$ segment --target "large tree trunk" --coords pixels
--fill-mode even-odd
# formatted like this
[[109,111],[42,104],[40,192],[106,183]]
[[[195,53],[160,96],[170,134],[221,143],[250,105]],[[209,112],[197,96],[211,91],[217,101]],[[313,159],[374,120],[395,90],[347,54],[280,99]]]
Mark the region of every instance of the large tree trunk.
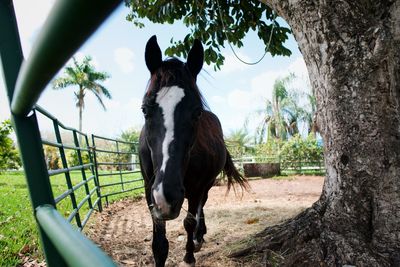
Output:
[[317,99],[318,117],[318,126],[324,141],[327,173],[322,194],[320,200],[297,217],[281,225],[269,228],[258,235],[259,241],[256,245],[238,253],[274,251],[283,254],[282,265],[295,266],[341,266],[346,264],[360,266],[400,266],[400,63],[400,1],[352,0],[331,1],[327,0],[314,1],[308,0],[263,0],[274,8],[290,25],[304,57],[309,72],[311,83]]

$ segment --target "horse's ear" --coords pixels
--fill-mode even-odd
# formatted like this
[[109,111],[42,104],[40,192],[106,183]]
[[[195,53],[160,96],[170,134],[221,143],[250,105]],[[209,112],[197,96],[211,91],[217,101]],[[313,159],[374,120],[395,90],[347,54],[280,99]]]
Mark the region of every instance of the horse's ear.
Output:
[[155,74],[153,73],[161,66],[162,60],[162,54],[159,46],[157,42],[157,38],[154,34],[148,41],[146,45],[145,52],[145,60],[147,67],[151,74]]
[[198,39],[195,39],[192,47],[190,51],[189,52],[187,60],[187,65],[194,78],[196,78],[198,74],[201,70],[203,65],[204,57],[204,51],[203,47],[201,43]]

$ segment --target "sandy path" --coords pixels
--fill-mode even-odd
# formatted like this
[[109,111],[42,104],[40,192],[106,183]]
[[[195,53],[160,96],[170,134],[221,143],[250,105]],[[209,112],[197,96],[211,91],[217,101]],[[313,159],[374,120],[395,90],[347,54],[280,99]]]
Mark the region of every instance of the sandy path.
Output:
[[[258,232],[266,227],[288,219],[307,207],[317,200],[321,192],[324,177],[312,176],[297,176],[292,179],[282,180],[267,179],[250,181],[252,191],[236,195],[232,191],[226,196],[226,186],[213,187],[210,191],[208,201],[204,209],[208,231],[202,250],[194,255],[197,261],[195,266],[254,266],[254,263],[236,262],[226,256],[235,248],[235,242]],[[97,213],[88,230],[88,236],[98,244],[117,262],[122,266],[152,266],[152,254],[151,249],[152,227],[151,219],[144,199],[138,200],[127,199],[113,203],[101,213]],[[177,266],[183,259],[186,236],[182,222],[187,212],[182,211],[180,217],[167,223],[167,233],[170,244],[170,250],[166,266]]]

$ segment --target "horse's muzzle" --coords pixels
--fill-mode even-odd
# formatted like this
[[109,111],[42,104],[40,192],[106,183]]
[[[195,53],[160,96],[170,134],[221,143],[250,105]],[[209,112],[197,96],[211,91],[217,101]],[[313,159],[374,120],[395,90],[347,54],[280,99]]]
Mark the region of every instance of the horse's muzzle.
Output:
[[181,203],[177,203],[174,205],[168,205],[168,207],[161,206],[161,207],[156,204],[154,204],[152,211],[153,216],[157,219],[160,220],[172,220],[178,217],[179,216],[183,201],[179,202]]
[[[182,190],[182,195],[178,194],[174,194],[171,198],[170,194],[166,197],[164,192],[163,183],[159,183],[152,191],[152,196],[153,208],[152,212],[154,216],[158,219],[163,220],[170,220],[174,219],[178,217],[184,200],[183,192]],[[178,192],[174,190],[174,193]]]

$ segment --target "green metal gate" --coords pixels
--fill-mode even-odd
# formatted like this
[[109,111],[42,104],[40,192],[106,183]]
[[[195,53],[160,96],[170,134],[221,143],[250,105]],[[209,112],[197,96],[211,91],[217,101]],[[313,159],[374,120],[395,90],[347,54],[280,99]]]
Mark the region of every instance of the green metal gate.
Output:
[[[101,198],[105,198],[107,205],[109,197],[113,196],[113,195],[125,193],[144,188],[143,178],[141,178],[138,160],[137,148],[137,144],[135,143],[112,139],[95,135],[92,135],[92,140],[95,163],[96,171],[96,177],[98,177],[98,183],[100,195]],[[109,155],[109,157],[105,158],[108,161],[101,161],[101,154]]]
[[[42,138],[42,142],[45,153],[45,158],[52,191],[56,195],[54,199],[56,207],[64,211],[69,207],[73,208],[66,213],[66,220],[76,225],[79,230],[83,229],[94,210],[102,211],[102,200],[109,204],[109,197],[119,194],[126,193],[144,188],[143,178],[140,173],[137,150],[137,143],[130,142],[93,135],[89,138],[87,134],[66,126],[40,106],[35,106],[35,111],[39,124],[53,124],[53,134]],[[55,189],[53,183],[59,181]],[[59,187],[60,182],[67,186]],[[60,156],[55,157],[54,152]]]
[[[114,0],[85,1],[79,0],[58,0],[52,10],[32,50],[30,57],[24,62],[12,0],[0,0],[0,51],[1,65],[11,111],[11,117],[19,145],[32,205],[37,222],[45,256],[48,266],[115,266],[114,262],[100,249],[80,232],[87,222],[94,209],[102,210],[102,197],[108,202],[108,197],[118,193],[131,191],[143,186],[139,178],[131,176],[138,170],[132,167],[138,163],[121,160],[127,156],[134,156],[136,151],[124,151],[119,147],[133,144],[114,140],[117,150],[108,150],[97,147],[101,137],[92,135],[92,146],[87,135],[64,125],[40,107],[34,106],[48,83],[82,44],[88,38],[122,1]],[[43,145],[58,149],[61,159],[61,168],[48,171]],[[53,123],[55,136],[54,140],[42,140],[38,124],[38,116],[43,116]],[[62,190],[55,198],[50,181],[59,175],[63,175],[67,188]],[[102,153],[102,149],[118,156],[116,162],[97,162],[96,153]],[[73,207],[65,219],[56,209],[57,205],[69,200]],[[71,151],[76,154],[77,164],[72,166],[67,162],[66,151]],[[71,144],[65,144],[60,130],[70,132],[74,138]],[[114,166],[117,170],[107,175],[99,166]],[[73,182],[73,173],[80,173],[81,181]],[[118,182],[107,182],[106,177],[120,177]],[[84,206],[88,206],[86,215],[81,212]],[[107,188],[115,188],[108,192]],[[80,191],[84,192],[78,197]],[[72,226],[70,222],[77,226]]]
[[[66,188],[62,187],[54,199],[56,207],[60,205],[68,206],[68,204],[72,203],[72,210],[68,212],[67,217],[68,223],[73,221],[80,231],[83,229],[95,207],[97,206],[99,211],[101,211],[100,191],[98,185],[98,180],[95,174],[95,169],[93,153],[87,135],[64,125],[57,119],[40,107],[36,106],[35,111],[39,121],[48,120],[52,123],[54,130],[54,138],[42,139],[42,143],[45,151],[45,159],[49,160],[46,151],[50,151],[46,148],[55,148],[59,155],[57,159],[61,159],[61,166],[51,167],[48,161],[46,162],[50,183],[56,179],[61,180],[65,179]],[[70,152],[75,153],[78,162],[75,164],[68,163],[67,156]],[[72,143],[67,143],[63,138],[66,134],[62,135],[61,130],[71,135]],[[81,181],[73,181],[72,175],[76,172],[80,173]],[[81,211],[84,205],[88,205],[88,211],[84,216]],[[89,162],[84,162],[84,154],[88,155]],[[81,198],[76,194],[84,191]],[[52,187],[53,193],[57,194]]]

